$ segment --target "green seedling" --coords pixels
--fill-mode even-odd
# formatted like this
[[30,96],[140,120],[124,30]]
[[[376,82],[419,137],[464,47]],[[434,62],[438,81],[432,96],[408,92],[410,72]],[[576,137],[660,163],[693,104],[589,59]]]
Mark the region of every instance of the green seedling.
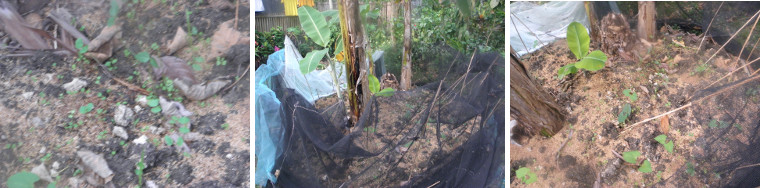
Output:
[[631,105],[627,103],[623,106],[623,108],[618,116],[618,121],[620,124],[625,123],[628,118],[632,112]]
[[155,113],[159,113],[161,111],[161,107],[159,105],[159,99],[152,97],[154,98],[149,98],[147,102],[148,106],[151,107],[151,112]]
[[666,143],[667,136],[663,134],[654,138],[657,142],[663,145],[666,150],[670,153],[673,153],[674,144],[672,140],[667,142]]
[[77,61],[80,61],[84,59],[83,54],[87,52],[88,46],[83,43],[83,40],[78,38],[75,42],[75,47],[78,51],[77,52],[78,56]]
[[379,90],[380,86],[379,81],[374,75],[370,74],[369,77],[369,87],[371,92],[377,96],[392,96],[395,92],[395,90],[391,88],[386,88],[381,91]]
[[223,66],[227,64],[227,62],[225,58],[220,57],[216,57],[216,65],[219,66]]
[[93,103],[89,103],[86,105],[82,106],[79,108],[79,112],[80,114],[84,114],[89,112],[93,110],[94,108],[94,107]]
[[144,159],[144,154],[141,153],[140,159],[136,164],[135,175],[139,176],[138,177],[138,188],[141,187],[142,183],[142,179],[143,171],[146,167],[143,161]]
[[636,150],[632,151],[630,151],[622,153],[622,156],[624,160],[625,161],[632,164],[636,164],[638,156],[640,156],[640,152]]
[[151,49],[156,50],[157,50],[161,47],[156,43],[155,42],[151,44]]
[[650,164],[649,160],[645,160],[641,166],[639,167],[638,171],[644,173],[648,173],[652,172],[651,162]]
[[526,184],[530,184],[536,182],[537,180],[537,175],[534,173],[529,170],[531,169],[524,167],[522,167],[515,171],[516,177]]
[[693,165],[691,164],[693,163],[688,162],[687,165],[686,173],[690,175],[690,176],[694,176],[695,174],[695,170]]
[[16,188],[34,188],[34,183],[40,180],[39,176],[29,172],[23,171],[17,173],[13,175],[7,180],[6,185],[7,187]]
[[604,68],[607,57],[602,51],[596,50],[588,53],[589,50],[590,38],[587,31],[583,25],[577,22],[573,22],[568,26],[567,33],[567,41],[568,47],[574,55],[578,61],[578,62],[566,65],[562,67],[558,70],[558,78],[561,79],[570,74],[576,73],[580,69],[584,69],[590,71],[596,71]]
[[174,144],[174,140],[170,137],[169,136],[165,136],[164,139],[165,143],[169,146],[172,146]]
[[638,98],[637,94],[629,89],[625,89],[624,91],[623,89],[623,94],[628,97],[631,101],[632,102],[636,102],[636,101]]
[[225,130],[226,130],[231,126],[227,123],[225,123],[220,126]]

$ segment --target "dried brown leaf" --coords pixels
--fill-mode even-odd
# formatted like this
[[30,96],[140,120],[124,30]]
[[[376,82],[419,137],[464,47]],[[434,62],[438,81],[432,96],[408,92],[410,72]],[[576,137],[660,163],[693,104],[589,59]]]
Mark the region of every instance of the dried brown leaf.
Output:
[[662,117],[658,128],[659,128],[660,132],[664,133],[662,134],[667,134],[669,131],[669,127],[670,127],[669,123],[669,119],[668,115],[666,115]]
[[175,35],[167,47],[168,51],[167,55],[168,54],[170,55],[187,45],[187,34],[181,27],[177,27],[177,30]]
[[97,175],[109,182],[113,175],[113,171],[109,168],[107,163],[103,156],[99,155],[87,150],[77,151],[77,156],[81,159],[83,164],[93,171]]
[[88,51],[93,52],[91,51],[95,51],[101,47],[102,45],[107,43],[112,40],[117,33],[121,32],[122,28],[118,25],[111,25],[113,26],[108,26],[102,29],[99,35],[91,41],[88,45]]
[[50,46],[42,36],[37,34],[33,29],[10,4],[6,1],[0,1],[0,25],[2,25],[2,29],[11,36],[11,38],[18,42],[22,46],[27,49],[33,49],[37,50],[44,49],[50,49]]
[[197,101],[203,100],[212,96],[222,89],[225,86],[231,82],[231,80],[225,79],[216,79],[206,83],[191,85],[184,81],[178,79],[174,79],[174,84],[183,94],[187,98],[192,100]]
[[222,55],[232,46],[243,42],[247,42],[249,40],[246,36],[245,38],[242,33],[238,31],[233,28],[233,20],[229,20],[219,25],[219,29],[216,31],[212,37],[211,46],[211,57],[217,57]]
[[153,68],[155,78],[158,80],[163,76],[165,76],[172,80],[178,79],[185,81],[185,83],[193,84],[197,83],[191,68],[184,60],[173,56],[166,56],[159,58],[152,56],[156,61],[159,67],[157,68]]

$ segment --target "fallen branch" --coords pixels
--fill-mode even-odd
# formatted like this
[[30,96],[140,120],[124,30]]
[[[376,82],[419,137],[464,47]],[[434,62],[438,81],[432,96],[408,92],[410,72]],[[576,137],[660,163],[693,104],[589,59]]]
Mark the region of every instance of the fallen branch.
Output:
[[222,90],[222,92],[225,92],[232,88],[241,80],[242,80],[242,77],[246,75],[248,72],[250,68],[250,63],[247,68],[243,74],[239,76],[237,80],[227,87]]
[[697,54],[701,48],[703,42],[708,33],[712,23],[717,15],[722,6],[724,2],[722,2],[716,11],[716,12],[711,20],[711,21],[708,25],[708,26],[703,34],[702,40],[701,40],[699,45],[697,49]]

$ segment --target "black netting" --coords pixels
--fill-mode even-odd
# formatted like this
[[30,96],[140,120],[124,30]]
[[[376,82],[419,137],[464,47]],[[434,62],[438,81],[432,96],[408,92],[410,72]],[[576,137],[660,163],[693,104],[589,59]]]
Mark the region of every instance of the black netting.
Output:
[[429,187],[498,187],[504,184],[505,127],[504,60],[502,55],[494,54],[460,55],[450,48],[441,48],[441,54],[449,54],[448,62],[432,63],[440,80],[425,84],[408,91],[398,91],[391,97],[372,97],[370,101],[364,104],[364,110],[357,124],[348,127],[344,102],[336,102],[318,109],[297,93],[289,89],[275,90],[282,104],[283,124],[285,131],[283,152],[275,167],[279,172],[277,183],[268,186],[281,187]]

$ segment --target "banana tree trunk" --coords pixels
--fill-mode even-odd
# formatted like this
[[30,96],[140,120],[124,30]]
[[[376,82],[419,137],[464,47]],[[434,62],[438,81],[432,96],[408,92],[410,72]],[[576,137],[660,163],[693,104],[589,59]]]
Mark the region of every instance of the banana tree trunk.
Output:
[[401,79],[400,88],[402,90],[406,90],[411,89],[412,75],[411,66],[412,68],[411,56],[412,58],[411,51],[412,30],[411,25],[411,0],[405,0],[404,5],[404,9],[405,13],[404,14],[404,41],[402,61]]
[[648,41],[651,42],[657,41],[654,39],[656,34],[655,17],[656,12],[655,7],[655,2],[651,1],[639,1],[638,4],[638,28],[637,26],[639,37]]
[[346,60],[346,70],[348,82],[348,95],[352,118],[352,124],[358,119],[362,111],[361,107],[363,101],[368,101],[370,96],[368,85],[367,73],[369,65],[367,65],[366,58],[364,35],[364,31],[362,27],[359,15],[359,4],[358,0],[340,0],[339,8],[341,24],[341,30],[343,37]]
[[550,137],[557,133],[564,127],[565,119],[565,113],[548,93],[539,85],[529,77],[524,65],[517,57],[515,52],[511,49],[510,60],[510,110],[512,118],[518,121],[518,125],[513,130],[513,140],[517,141],[522,144],[525,139],[539,134],[545,136]]

